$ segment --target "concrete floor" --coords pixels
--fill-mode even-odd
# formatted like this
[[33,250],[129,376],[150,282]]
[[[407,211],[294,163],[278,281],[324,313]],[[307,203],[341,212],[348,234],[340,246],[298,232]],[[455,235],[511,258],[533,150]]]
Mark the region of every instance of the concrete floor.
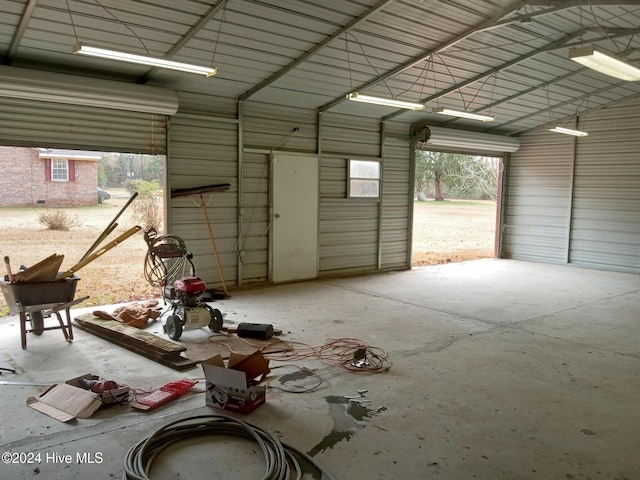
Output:
[[[329,338],[355,338],[388,351],[392,366],[388,373],[368,374],[354,373],[311,359],[292,363],[312,369],[325,383],[313,392],[296,394],[271,387],[267,392],[267,403],[248,415],[232,415],[276,433],[282,442],[308,453],[336,480],[393,479],[640,479],[640,276],[569,267],[504,260],[483,260],[397,272],[234,291],[230,299],[215,302],[229,324],[245,321],[271,323],[285,332],[282,338],[319,346]],[[202,393],[190,394],[156,411],[141,413],[124,406],[100,409],[92,418],[64,424],[25,406],[26,397],[41,393],[44,388],[0,385],[1,452],[41,454],[39,463],[0,465],[0,479],[122,478],[125,451],[171,421],[197,415],[224,413],[205,406]],[[200,368],[177,372],[77,329],[74,343],[67,344],[59,331],[48,331],[39,337],[29,334],[27,351],[21,351],[17,316],[0,319],[0,366],[18,368],[21,375],[1,375],[0,380],[29,381],[59,381],[89,372],[143,389],[186,377],[203,377]],[[221,439],[202,438],[167,449],[154,463],[151,479],[263,479],[264,461],[257,444],[230,437]],[[367,390],[360,402],[350,407],[346,397],[358,396],[357,390]],[[95,463],[80,463],[77,454],[89,453],[84,459],[101,460]]]

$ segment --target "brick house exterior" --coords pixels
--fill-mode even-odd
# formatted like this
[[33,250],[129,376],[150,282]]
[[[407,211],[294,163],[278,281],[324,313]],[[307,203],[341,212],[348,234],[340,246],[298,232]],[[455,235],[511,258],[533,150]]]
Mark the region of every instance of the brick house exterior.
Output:
[[64,150],[0,146],[0,203],[1,207],[43,206],[48,207],[70,207],[91,206],[97,204],[98,161],[101,153]]

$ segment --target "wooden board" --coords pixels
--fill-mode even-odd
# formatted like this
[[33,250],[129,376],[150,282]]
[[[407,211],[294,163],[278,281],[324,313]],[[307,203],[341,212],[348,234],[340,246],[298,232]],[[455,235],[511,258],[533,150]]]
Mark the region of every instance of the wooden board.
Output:
[[14,282],[46,282],[55,280],[64,258],[63,255],[54,254],[50,256],[32,266],[14,275]]
[[[244,339],[234,335],[227,335],[223,333],[212,334],[208,329],[204,328],[184,331],[179,343],[164,338],[164,334],[159,332],[153,333],[123,324],[114,320],[103,320],[90,313],[75,317],[74,320],[79,328],[122,347],[177,370],[182,370],[192,368],[198,363],[217,355],[228,358],[231,352],[249,354],[259,350],[266,355],[293,349],[289,344],[274,337],[268,340],[250,339]],[[151,324],[149,329],[160,330],[160,324]],[[235,326],[229,326],[223,329],[233,330]]]
[[193,368],[197,362],[180,355],[186,351],[186,347],[144,331],[113,320],[102,320],[89,313],[73,318],[79,328],[122,347],[165,365],[178,370]]

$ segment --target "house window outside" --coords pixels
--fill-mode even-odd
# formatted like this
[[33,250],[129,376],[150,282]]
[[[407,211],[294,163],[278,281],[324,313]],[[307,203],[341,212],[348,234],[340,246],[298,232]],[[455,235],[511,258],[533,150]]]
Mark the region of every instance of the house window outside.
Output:
[[380,163],[377,161],[349,160],[349,197],[356,198],[378,198],[380,190]]
[[51,180],[56,181],[65,182],[69,180],[69,176],[68,159],[61,159],[55,158],[51,160]]

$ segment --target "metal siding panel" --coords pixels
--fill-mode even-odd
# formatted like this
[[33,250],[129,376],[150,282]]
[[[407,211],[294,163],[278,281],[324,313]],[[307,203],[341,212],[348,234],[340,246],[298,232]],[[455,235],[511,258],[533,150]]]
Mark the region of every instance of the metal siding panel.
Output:
[[243,281],[249,282],[266,281],[268,277],[269,247],[269,240],[268,231],[270,223],[269,206],[269,156],[264,154],[245,154],[243,166],[243,187],[242,232],[237,247],[239,259],[242,263]]
[[380,124],[378,120],[346,115],[324,113],[322,117],[322,130],[321,149],[323,154],[344,155],[353,158],[376,158],[380,156]]
[[603,109],[581,119],[582,128],[587,128],[590,134],[578,143],[575,176],[575,190],[573,208],[573,226],[571,234],[570,262],[581,266],[636,273],[640,272],[640,159],[637,153],[640,149],[640,126],[640,100],[632,103]]
[[409,134],[409,128],[405,125],[400,125],[390,122],[385,128],[383,171],[383,191],[380,227],[381,228],[380,265],[381,269],[400,268],[409,268],[409,238],[410,234],[409,213],[412,206],[410,199],[413,192],[413,186],[410,182],[411,176],[411,144]]
[[320,194],[321,198],[335,198],[344,199],[347,195],[347,158],[333,158],[325,156],[321,158],[320,167]]
[[211,287],[219,287],[224,279],[225,286],[237,284],[237,166],[236,125],[211,118],[194,118],[177,116],[172,119],[169,128],[169,153],[167,163],[167,175],[170,188],[187,188],[222,183],[231,183],[231,190],[202,195],[205,200],[223,277],[219,275],[215,254],[199,197],[179,197],[171,200],[168,227],[168,232],[183,238],[189,250],[193,252],[197,274]]
[[166,154],[166,134],[167,116],[144,113],[66,104],[0,97],[0,144],[12,146],[48,147],[132,153]]
[[520,137],[521,145],[520,149],[511,155],[507,165],[508,171],[502,229],[503,235],[502,255],[507,258],[542,261],[556,263],[566,261],[570,216],[572,161],[572,138],[554,135],[545,132]]
[[506,209],[503,240],[505,257],[556,263],[567,262],[586,267],[633,273],[640,273],[640,160],[637,153],[640,148],[640,98],[630,103],[603,108],[580,118],[579,127],[589,131],[589,136],[576,140],[574,178],[571,184],[571,153],[574,139],[537,133],[521,137],[522,148],[511,156],[506,193]]
[[319,256],[320,262],[320,274],[341,272],[368,271],[377,268],[377,262],[378,248],[377,244],[378,234],[377,230],[378,202],[357,199],[320,200]]
[[312,110],[264,104],[255,102],[246,102],[243,106],[243,125],[244,147],[269,150],[284,150],[315,153],[317,148],[316,121],[316,112]]

